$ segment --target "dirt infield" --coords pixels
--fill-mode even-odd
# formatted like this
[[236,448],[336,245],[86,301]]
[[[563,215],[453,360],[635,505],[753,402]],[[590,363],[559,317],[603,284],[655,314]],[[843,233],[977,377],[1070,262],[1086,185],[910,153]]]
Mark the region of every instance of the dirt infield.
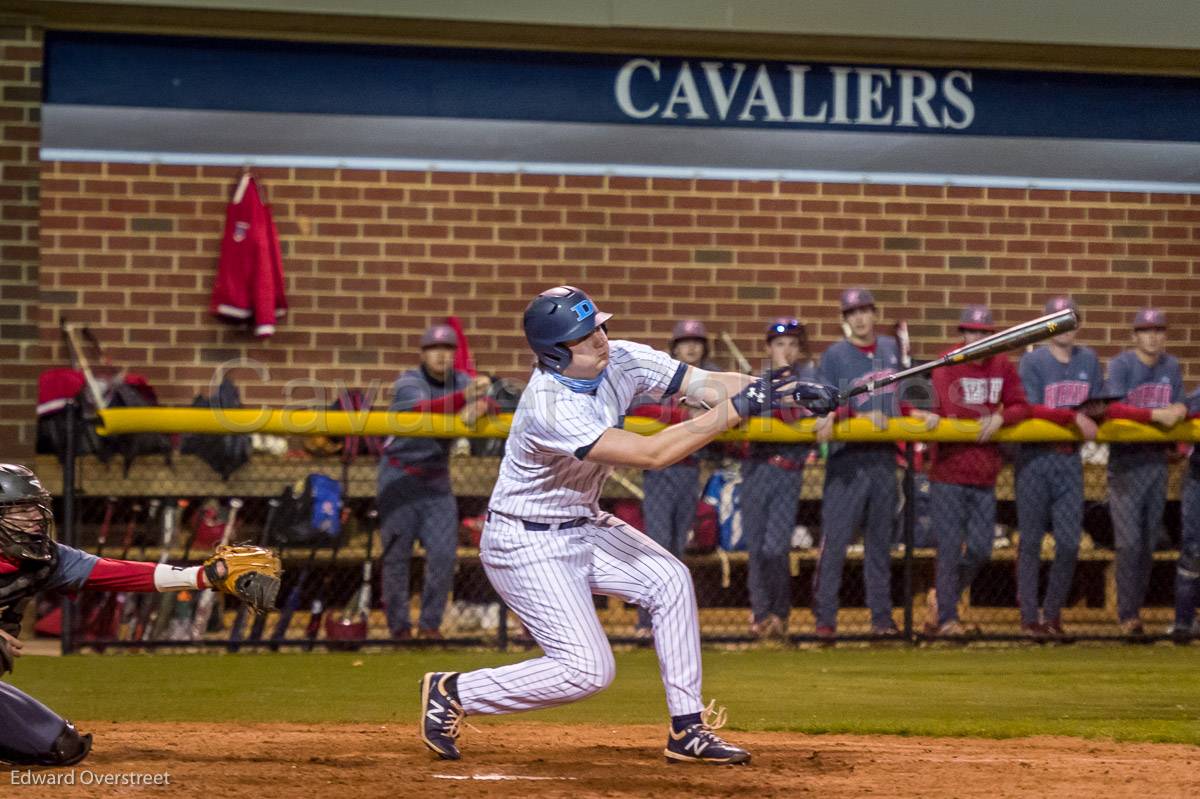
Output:
[[[481,725],[481,732],[467,731],[463,741],[467,759],[457,762],[436,761],[416,740],[410,725],[198,725],[197,724],[80,723],[97,736],[94,752],[84,766],[68,770],[0,772],[0,794],[24,799],[47,797],[122,797],[146,795],[240,799],[287,796],[320,798],[430,796],[469,797],[629,797],[668,796],[975,797],[1044,796],[1067,797],[1170,797],[1192,795],[1200,769],[1200,748],[1183,745],[1110,743],[1051,737],[1004,740],[845,736],[812,736],[784,733],[731,733],[729,737],[753,751],[754,764],[747,767],[668,766],[660,755],[664,730],[658,727],[571,726],[529,722]],[[169,785],[130,787],[130,776],[169,775]],[[74,784],[28,784],[37,778],[74,779]],[[127,785],[97,785],[98,780],[123,778]]]

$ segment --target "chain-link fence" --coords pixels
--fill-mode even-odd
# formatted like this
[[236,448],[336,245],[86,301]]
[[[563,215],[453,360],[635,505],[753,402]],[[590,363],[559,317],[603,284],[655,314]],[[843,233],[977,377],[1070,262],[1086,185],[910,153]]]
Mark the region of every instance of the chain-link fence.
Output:
[[[1109,445],[1061,443],[972,446],[883,442],[781,443],[741,441],[712,445],[699,457],[653,475],[619,469],[603,490],[600,504],[680,555],[693,574],[706,641],[806,640],[1134,639],[1191,636],[1195,601],[1178,565],[1182,540],[1197,550],[1199,471],[1182,445],[1141,443],[1138,458],[1111,457]],[[201,455],[176,453],[101,460],[91,453],[75,459],[73,484],[64,484],[59,460],[44,455],[38,470],[73,522],[65,524],[76,547],[97,555],[180,564],[203,559],[222,540],[261,542],[279,549],[286,569],[277,611],[257,619],[222,597],[204,630],[194,622],[195,592],[175,596],[89,593],[77,599],[66,642],[69,647],[332,647],[440,644],[500,646],[526,642],[518,619],[504,610],[479,561],[479,536],[503,451],[500,439],[454,442],[446,474],[393,464],[356,440],[264,437],[225,480]],[[613,640],[644,641],[651,636],[646,616],[620,600],[596,596],[597,612]],[[961,473],[930,472],[939,447],[961,446],[1000,470],[994,482],[979,479],[968,458]],[[38,631],[53,636],[63,628],[57,605],[47,598],[39,607]],[[385,480],[385,497],[379,492],[381,468],[396,473],[403,489]]]

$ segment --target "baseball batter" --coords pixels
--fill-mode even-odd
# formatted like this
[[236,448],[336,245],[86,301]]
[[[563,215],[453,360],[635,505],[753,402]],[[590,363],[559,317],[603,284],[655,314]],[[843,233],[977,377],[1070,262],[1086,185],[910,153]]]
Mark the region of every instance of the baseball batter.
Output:
[[[770,382],[738,374],[706,372],[637,343],[608,339],[605,323],[610,319],[582,290],[564,285],[542,293],[531,302],[524,313],[524,332],[538,362],[515,414],[482,537],[481,559],[490,581],[544,651],[544,656],[515,664],[463,673],[428,673],[422,679],[420,734],[425,744],[442,759],[459,759],[457,740],[464,715],[509,713],[550,707],[588,697],[609,685],[615,674],[614,657],[594,608],[592,594],[609,595],[648,608],[671,720],[665,755],[668,762],[747,764],[751,754],[716,735],[725,715],[701,700],[701,661],[697,606],[690,573],[680,561],[655,542],[597,507],[601,488],[612,466],[660,469],[684,459],[745,418],[771,410],[773,393]],[[647,437],[621,430],[622,415],[635,394],[680,395],[711,410]],[[833,388],[793,380],[779,388],[795,403],[825,413],[837,402]]]
[[[164,592],[210,588],[234,595],[261,611],[272,607],[279,587],[280,562],[270,551],[256,547],[222,547],[202,565],[185,567],[100,558],[52,541],[51,497],[31,471],[18,464],[0,464],[0,676],[11,671],[23,648],[18,638],[24,609],[35,594],[44,591],[99,590],[103,591]],[[18,765],[67,766],[83,761],[92,747],[92,735],[80,734],[72,724],[40,702],[7,683],[0,683],[0,761]]]

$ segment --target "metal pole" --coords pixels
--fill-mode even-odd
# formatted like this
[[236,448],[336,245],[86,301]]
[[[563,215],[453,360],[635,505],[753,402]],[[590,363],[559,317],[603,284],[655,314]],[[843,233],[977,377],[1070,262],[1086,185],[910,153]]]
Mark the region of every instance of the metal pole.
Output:
[[[63,463],[63,490],[62,519],[60,541],[67,546],[75,547],[77,543],[75,490],[78,443],[80,428],[79,405],[73,400],[68,400],[66,408],[66,446]],[[76,607],[76,599],[69,594],[63,596],[62,615],[61,650],[64,655],[72,654],[75,649],[74,632],[74,623]]]
[[903,480],[903,490],[905,498],[903,526],[904,547],[903,574],[904,618],[904,635],[907,640],[913,641],[913,551],[915,536],[915,487],[914,470],[915,466],[914,455],[915,443],[909,440],[905,448],[905,472]]

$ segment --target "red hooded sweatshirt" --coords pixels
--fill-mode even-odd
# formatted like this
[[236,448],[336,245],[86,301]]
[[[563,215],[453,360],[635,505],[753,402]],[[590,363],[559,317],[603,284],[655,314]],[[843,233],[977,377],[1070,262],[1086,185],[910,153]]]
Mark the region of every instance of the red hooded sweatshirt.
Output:
[[[1008,426],[1029,418],[1031,413],[1018,372],[1006,355],[996,355],[988,359],[940,368],[932,373],[937,400],[936,412],[940,417],[978,420],[1002,409],[1003,424]],[[938,443],[931,446],[933,462],[930,472],[930,479],[938,482],[963,485],[994,486],[1002,464],[1001,454],[995,444]]]

